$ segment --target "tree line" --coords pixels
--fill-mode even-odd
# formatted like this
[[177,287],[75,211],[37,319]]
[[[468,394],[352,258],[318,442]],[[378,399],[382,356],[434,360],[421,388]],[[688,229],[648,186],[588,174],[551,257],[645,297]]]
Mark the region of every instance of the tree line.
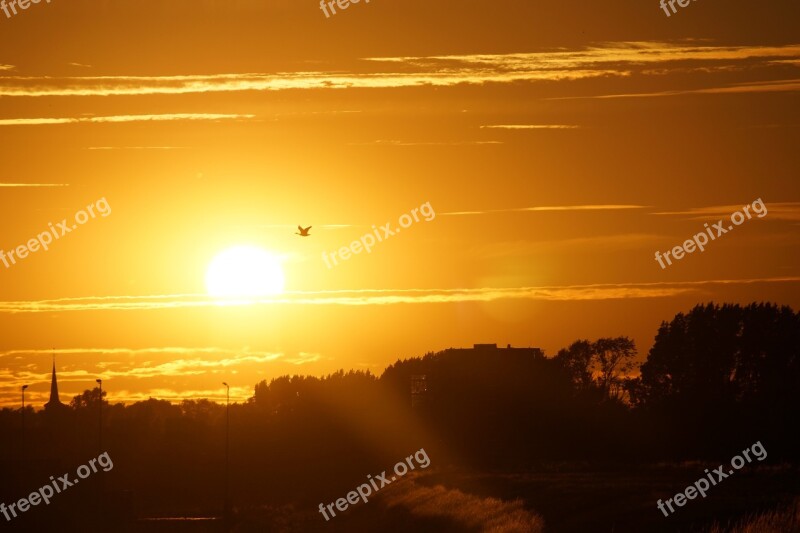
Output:
[[[366,371],[340,371],[323,377],[285,376],[257,383],[250,400],[230,407],[231,479],[236,500],[243,504],[265,501],[317,502],[418,449],[425,447],[434,466],[457,466],[526,468],[556,461],[592,461],[615,464],[729,456],[742,446],[760,440],[770,451],[770,460],[796,460],[800,442],[793,429],[800,411],[800,315],[788,307],[765,303],[746,304],[702,304],[661,324],[645,360],[638,365],[636,344],[626,337],[577,340],[550,358],[516,350],[476,351],[447,350],[398,360],[378,376]],[[0,469],[11,483],[2,483],[3,497],[13,498],[26,481],[68,471],[97,454],[100,409],[102,404],[103,444],[116,463],[106,488],[136,494],[137,505],[152,510],[212,506],[219,502],[224,484],[225,406],[206,400],[186,400],[179,404],[153,399],[128,405],[109,404],[98,389],[83,391],[61,413],[27,412],[24,450],[20,441],[20,411],[6,408],[0,411]],[[411,405],[411,380],[425,375],[424,401]]]

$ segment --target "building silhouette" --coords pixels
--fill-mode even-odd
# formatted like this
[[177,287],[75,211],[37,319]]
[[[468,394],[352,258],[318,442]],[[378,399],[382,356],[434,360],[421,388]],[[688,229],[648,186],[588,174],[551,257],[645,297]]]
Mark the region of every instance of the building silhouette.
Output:
[[506,348],[499,348],[496,343],[493,344],[474,344],[472,348],[450,348],[443,351],[443,353],[465,355],[473,354],[476,355],[495,356],[501,358],[506,357],[539,359],[545,357],[543,351],[539,348],[530,347],[528,348],[515,348],[508,344]]
[[426,408],[430,401],[432,393],[442,389],[443,382],[463,379],[460,369],[466,368],[475,369],[486,377],[491,374],[502,380],[514,373],[524,372],[546,361],[545,353],[539,348],[532,347],[524,348],[516,348],[508,344],[506,348],[499,348],[496,343],[490,344],[475,343],[472,348],[449,348],[437,353],[435,359],[429,359],[433,354],[428,355],[413,367],[414,371],[407,376],[410,381],[411,408]]
[[416,408],[424,405],[427,391],[427,375],[423,374],[415,374],[411,376],[411,393],[412,407]]
[[45,411],[53,411],[62,409],[66,407],[60,400],[59,396],[55,360],[55,356],[53,356],[53,362],[51,382],[51,388],[49,401],[44,405]]

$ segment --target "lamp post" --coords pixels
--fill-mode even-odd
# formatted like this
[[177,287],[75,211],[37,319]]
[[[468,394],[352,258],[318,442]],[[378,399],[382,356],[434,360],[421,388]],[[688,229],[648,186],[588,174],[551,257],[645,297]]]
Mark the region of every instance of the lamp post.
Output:
[[229,501],[229,428],[230,424],[229,413],[229,408],[230,386],[225,382],[222,384],[227,388],[226,397],[226,430],[225,453],[225,487],[224,508],[223,512],[225,521],[227,521],[229,517],[230,502]]
[[25,453],[25,391],[30,385],[24,385],[21,387],[22,403],[22,409],[21,414],[22,420],[21,443],[21,449],[23,461],[24,463]]
[[99,386],[99,412],[98,437],[99,453],[103,454],[102,445],[102,401],[103,403],[102,394],[102,379],[95,379]]

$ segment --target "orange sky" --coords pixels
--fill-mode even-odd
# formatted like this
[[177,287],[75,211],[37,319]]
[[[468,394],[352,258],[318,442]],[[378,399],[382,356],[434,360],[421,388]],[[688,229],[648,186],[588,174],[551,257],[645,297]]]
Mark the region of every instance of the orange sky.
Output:
[[[541,347],[551,354],[577,339],[629,334],[646,353],[661,321],[702,301],[773,301],[800,308],[798,254],[800,139],[800,39],[796,32],[800,7],[796,2],[696,2],[667,19],[656,0],[629,3],[509,1],[362,1],[326,20],[315,1],[275,0],[136,2],[53,0],[0,19],[0,215],[3,225],[0,249],[9,251],[103,197],[112,209],[7,269],[0,263],[0,405],[15,405],[23,382],[34,405],[47,401],[51,347],[56,347],[63,402],[102,379],[112,401],[160,398],[223,397],[222,380],[231,383],[233,398],[246,399],[257,381],[288,373],[323,374],[344,367],[380,371],[398,358],[481,342]],[[218,252],[245,243],[281,256],[287,293],[247,305],[221,306],[206,294],[205,271]],[[654,257],[760,197],[769,214],[750,220],[663,271]],[[428,202],[437,214],[329,270],[321,257]],[[295,236],[296,225],[313,226],[310,239]]]

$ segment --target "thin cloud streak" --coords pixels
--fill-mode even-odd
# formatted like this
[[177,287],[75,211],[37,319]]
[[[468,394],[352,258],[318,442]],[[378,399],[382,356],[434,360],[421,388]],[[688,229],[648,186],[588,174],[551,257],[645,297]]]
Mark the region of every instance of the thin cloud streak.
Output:
[[[403,88],[429,86],[444,87],[462,84],[481,85],[487,83],[510,83],[517,82],[574,80],[606,76],[625,76],[628,72],[608,70],[523,71],[495,72],[480,70],[440,73],[376,73],[348,75],[317,73],[261,74],[224,74],[213,76],[159,77],[118,77],[112,80],[116,85],[109,82],[92,84],[98,80],[94,78],[35,78],[34,84],[30,87],[24,84],[0,86],[0,96],[15,97],[86,96],[174,95],[219,92],[303,90],[313,89],[382,88]],[[11,80],[15,78],[5,77],[0,80]]]
[[[155,398],[172,402],[180,402],[186,400],[202,400],[206,399],[220,403],[224,403],[226,399],[225,389],[184,390],[180,391],[166,388],[158,388],[134,393],[127,390],[116,391],[108,396],[109,401],[113,400],[119,402],[126,403],[131,403],[141,401],[145,401],[151,398]],[[231,386],[230,391],[230,398],[232,402],[242,402],[246,401],[254,395],[253,386]]]
[[800,277],[783,277],[735,280],[706,280],[702,281],[614,284],[497,288],[455,289],[374,289],[327,291],[295,291],[268,298],[256,298],[225,301],[209,299],[206,295],[171,295],[68,298],[55,300],[0,302],[0,313],[46,313],[80,311],[120,311],[178,309],[185,308],[222,308],[228,306],[261,305],[331,305],[354,306],[437,303],[487,302],[510,299],[556,301],[572,301],[670,297],[698,291],[701,286],[720,284],[742,284],[796,282],[800,281]]
[[464,141],[442,142],[420,142],[408,141],[386,140],[376,140],[376,141],[357,143],[347,143],[351,146],[453,146],[476,145],[496,145],[505,144],[501,141]]
[[573,125],[544,125],[524,124],[519,125],[483,125],[479,127],[482,129],[496,129],[519,130],[529,130],[552,129],[558,130],[567,129],[579,129],[581,126]]
[[135,122],[178,121],[189,121],[204,120],[211,121],[245,119],[252,119],[256,115],[244,114],[194,114],[187,113],[183,114],[134,115],[125,115],[94,117],[66,118],[30,118],[8,119],[0,119],[0,126],[27,125],[42,125],[65,124],[88,123],[120,123]]
[[369,61],[407,64],[416,66],[433,65],[469,65],[483,68],[501,66],[510,70],[535,68],[544,69],[582,68],[599,64],[620,63],[642,64],[681,61],[711,61],[730,60],[739,61],[749,59],[772,58],[797,58],[800,54],[800,44],[773,47],[767,46],[735,46],[731,47],[713,46],[688,46],[663,42],[647,42],[635,41],[606,43],[580,50],[566,51],[562,50],[528,53],[455,55],[435,56],[364,58]]
[[49,184],[31,183],[0,183],[0,188],[6,187],[7,188],[22,188],[31,187],[35,188],[42,187],[66,187],[71,185],[69,184],[59,184],[53,183]]
[[[696,208],[690,208],[682,210],[650,213],[653,215],[668,216],[683,216],[690,220],[717,220],[721,218],[729,218],[731,214],[738,211],[742,211],[744,205],[750,205],[748,204],[740,205],[711,206]],[[771,203],[765,202],[768,213],[761,218],[773,220],[800,221],[800,202],[783,202]],[[751,216],[759,219],[758,215],[751,211]]]
[[[574,50],[555,50],[539,52],[412,57],[383,57],[363,58],[367,65],[377,67],[371,72],[342,72],[231,73],[211,75],[137,76],[85,76],[63,77],[41,76],[0,76],[0,96],[36,97],[59,96],[98,96],[206,93],[213,92],[365,88],[445,87],[464,84],[475,85],[498,83],[575,80],[604,77],[626,77],[653,64],[668,64],[672,67],[679,62],[729,62],[714,67],[737,65],[747,62],[751,66],[775,66],[775,61],[796,61],[800,56],[800,45],[722,47],[650,42],[617,42]],[[402,71],[384,71],[388,68]]]
[[730,86],[699,89],[662,91],[658,92],[584,96],[558,97],[546,98],[546,100],[602,99],[635,98],[647,98],[673,96],[697,94],[735,94],[781,92],[792,92],[800,90],[800,80],[794,79],[788,80],[779,80],[771,82],[754,82],[747,84],[737,84]]
[[[208,374],[209,369],[226,368],[247,363],[261,364],[271,362],[280,358],[284,354],[276,354],[238,356],[220,360],[192,359],[181,359],[152,366],[143,366],[130,368],[122,370],[110,370],[106,369],[96,374],[105,379],[116,378],[151,378],[165,376],[177,377]],[[29,372],[16,372],[18,379],[34,382],[48,381],[51,377],[48,372],[38,374]],[[88,375],[86,371],[81,370],[73,371],[62,371],[58,373],[66,378]]]
[[120,355],[131,356],[154,355],[194,355],[201,354],[219,356],[226,356],[238,354],[244,352],[250,354],[260,355],[271,354],[270,352],[252,352],[248,349],[234,350],[216,347],[153,347],[136,349],[126,348],[73,348],[12,350],[0,351],[0,357],[42,355],[50,356],[51,354],[60,355],[76,355],[80,354],[108,356]]
[[161,146],[102,146],[100,147],[86,147],[87,150],[105,151],[114,150],[172,150],[185,149],[190,147]]
[[[106,400],[113,404],[121,402],[127,404],[147,400],[152,398],[174,402],[180,402],[184,400],[199,400],[206,399],[220,403],[224,403],[226,399],[225,389],[183,390],[179,391],[167,388],[152,388],[131,393],[128,389],[107,391]],[[0,389],[0,407],[16,407],[19,401],[16,387]],[[230,397],[232,402],[243,402],[253,396],[253,386],[232,386],[230,390]],[[42,404],[49,400],[49,391],[34,391],[29,389],[26,396],[31,405]],[[94,379],[83,380],[86,384],[86,388],[94,388]],[[62,401],[66,400],[62,396]]]
[[542,206],[519,208],[493,210],[471,211],[449,212],[440,213],[440,215],[458,216],[473,215],[479,215],[499,213],[524,212],[549,212],[572,211],[595,211],[618,210],[644,209],[651,206],[631,205],[620,205],[610,204],[608,205],[586,205],[564,206]]

